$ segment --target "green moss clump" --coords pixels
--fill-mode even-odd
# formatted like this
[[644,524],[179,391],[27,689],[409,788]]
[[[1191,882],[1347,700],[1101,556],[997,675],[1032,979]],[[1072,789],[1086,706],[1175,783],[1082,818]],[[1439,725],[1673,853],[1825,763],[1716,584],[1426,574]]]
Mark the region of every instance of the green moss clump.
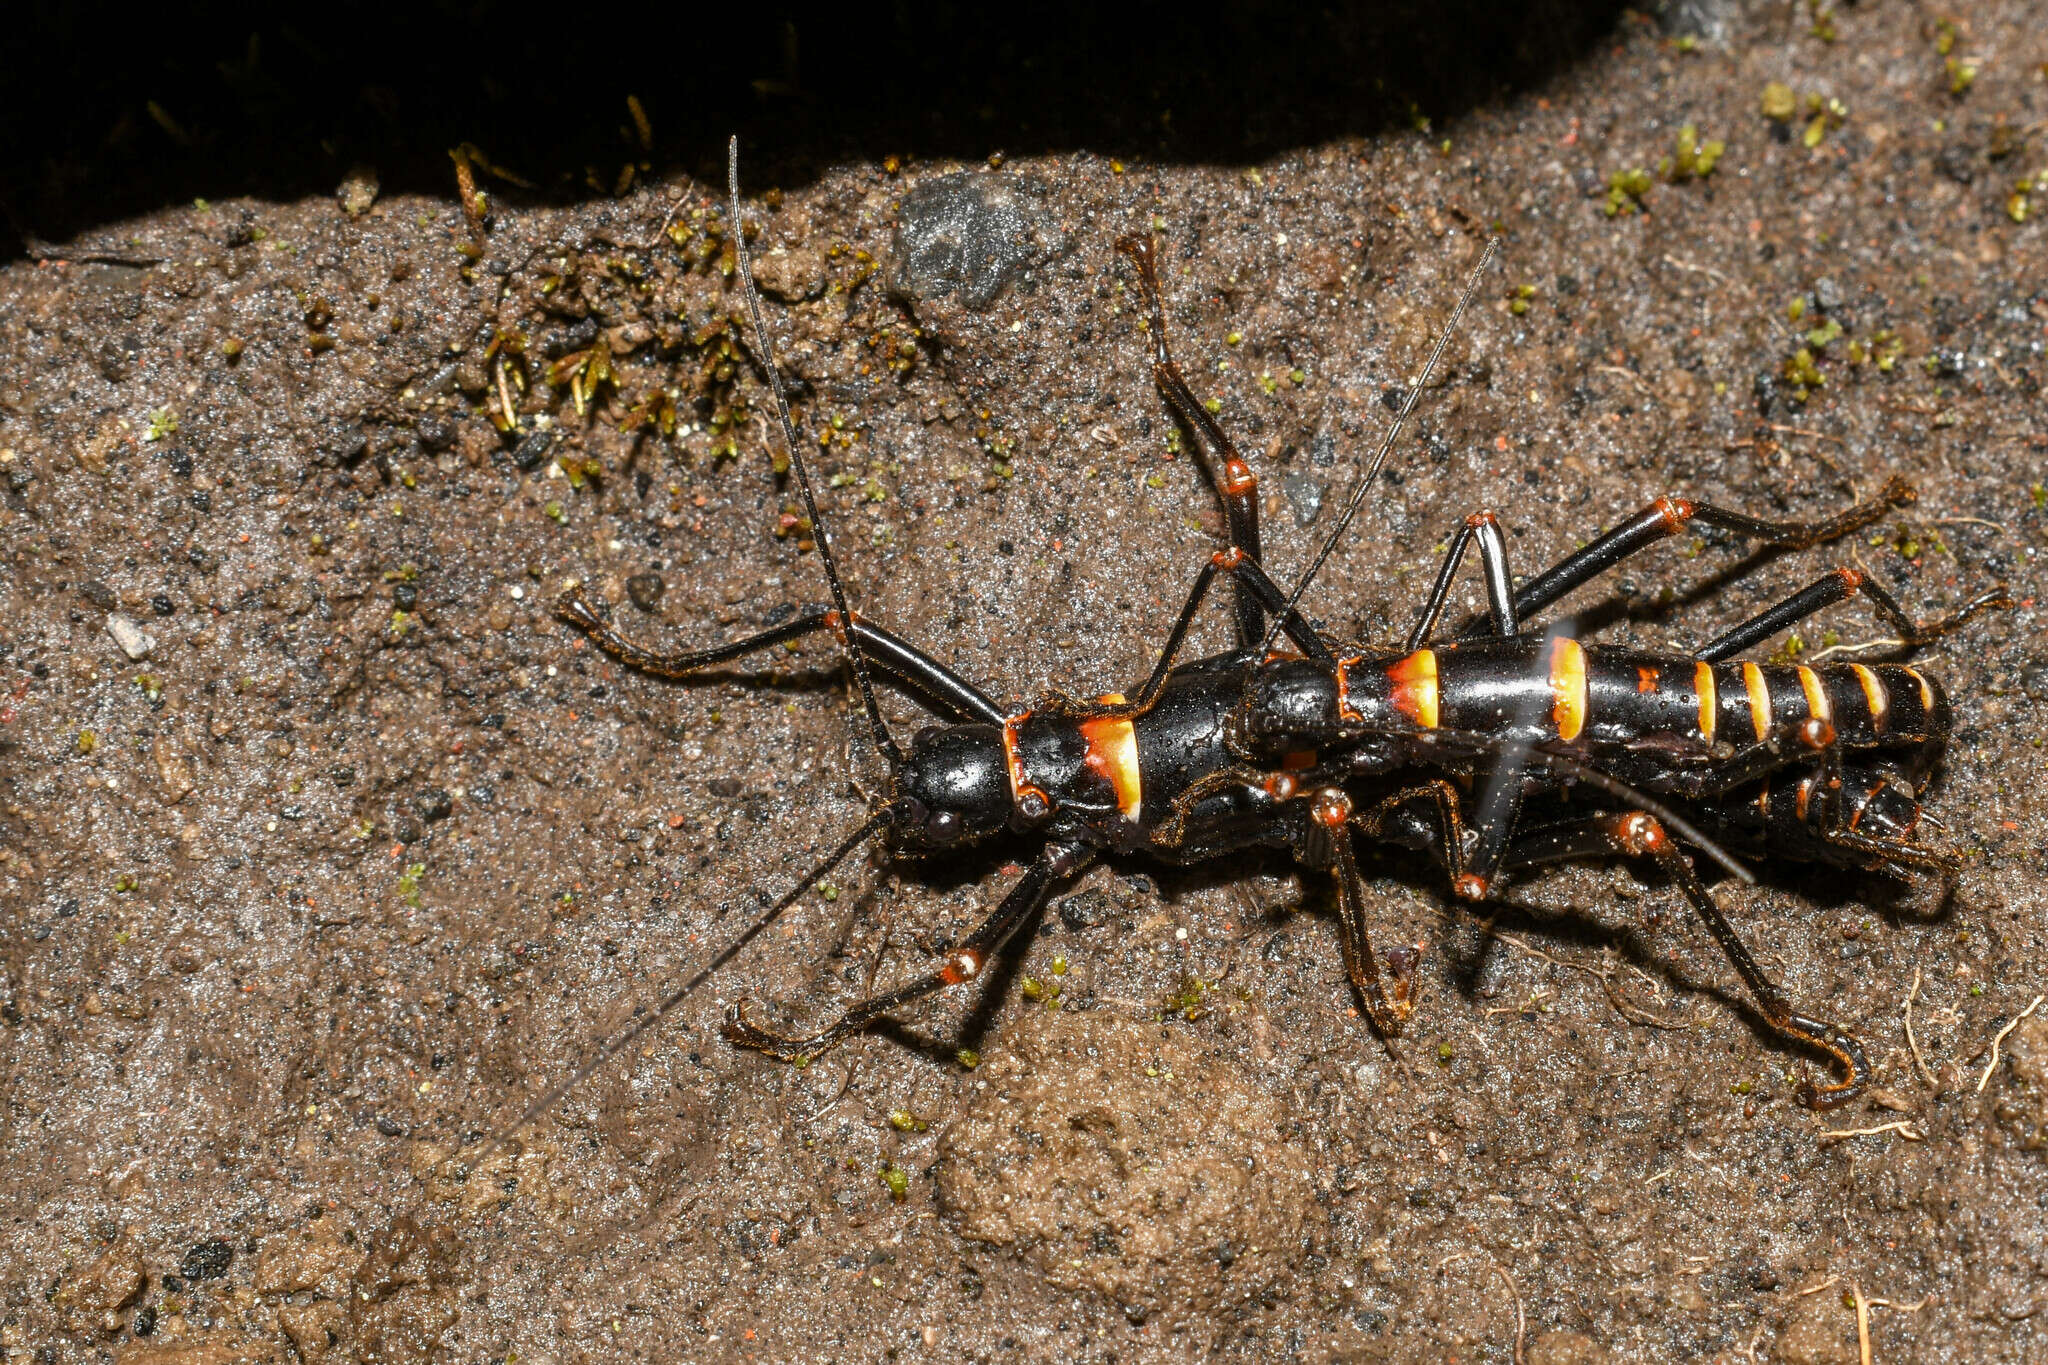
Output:
[[1793,91],[1786,83],[1772,82],[1765,86],[1761,98],[1761,112],[1766,118],[1779,122],[1790,122],[1797,110],[1797,100]]

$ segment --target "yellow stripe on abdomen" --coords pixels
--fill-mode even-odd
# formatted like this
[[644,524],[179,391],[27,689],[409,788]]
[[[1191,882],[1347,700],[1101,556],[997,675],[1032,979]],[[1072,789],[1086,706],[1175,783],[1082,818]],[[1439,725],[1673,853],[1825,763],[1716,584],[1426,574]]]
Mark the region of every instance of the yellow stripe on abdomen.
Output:
[[1771,727],[1771,705],[1769,693],[1761,668],[1756,663],[1744,661],[1741,666],[1743,678],[1756,739],[1759,743],[1768,738]]
[[1559,636],[1551,639],[1550,684],[1553,695],[1552,717],[1561,740],[1571,742],[1581,733],[1588,715],[1588,689],[1585,654],[1577,640]]

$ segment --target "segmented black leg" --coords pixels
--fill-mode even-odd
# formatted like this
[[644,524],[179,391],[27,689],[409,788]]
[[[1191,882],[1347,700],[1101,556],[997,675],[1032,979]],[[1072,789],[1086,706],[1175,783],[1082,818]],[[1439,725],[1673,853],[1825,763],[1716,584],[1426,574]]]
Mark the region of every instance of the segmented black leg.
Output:
[[[1231,573],[1237,581],[1240,595],[1249,594],[1265,609],[1278,612],[1284,604],[1284,596],[1257,562],[1232,548],[1216,553],[1200,572],[1151,673],[1132,704],[1138,710],[1150,704],[1167,677],[1201,605],[1219,573]],[[1333,669],[1337,666],[1336,658],[1297,611],[1288,612],[1282,628],[1305,656]]]
[[1640,812],[1605,815],[1531,832],[1514,841],[1508,861],[1522,865],[1614,854],[1650,858],[1676,882],[1746,985],[1754,1001],[1773,1028],[1781,1034],[1820,1050],[1838,1063],[1847,1078],[1832,1085],[1818,1087],[1802,1081],[1796,1093],[1800,1104],[1817,1109],[1833,1108],[1853,1099],[1867,1087],[1871,1073],[1859,1041],[1837,1025],[1797,1012],[1777,984],[1768,977],[1695,874],[1690,863],[1655,818]]
[[[1256,563],[1261,557],[1256,476],[1222,427],[1189,388],[1170,351],[1152,240],[1135,234],[1118,240],[1117,249],[1134,263],[1149,315],[1154,354],[1153,371],[1154,381],[1177,416],[1200,435],[1194,456],[1225,507],[1229,545]],[[1268,605],[1248,590],[1241,577],[1235,603],[1238,646],[1254,646],[1264,638]]]
[[1354,812],[1351,801],[1341,787],[1325,787],[1309,797],[1312,820],[1327,834],[1332,856],[1331,867],[1338,889],[1340,941],[1347,974],[1375,1028],[1387,1039],[1398,1037],[1415,1008],[1412,998],[1412,970],[1422,945],[1415,945],[1389,954],[1388,971],[1384,978],[1371,944],[1362,879],[1351,843],[1348,825]]
[[1859,595],[1866,596],[1899,633],[1901,648],[1918,647],[1950,633],[1981,612],[1992,607],[2010,607],[2011,601],[2002,587],[1983,594],[1952,613],[1923,623],[1914,621],[1878,581],[1857,569],[1840,568],[1763,612],[1719,636],[1697,653],[1699,658],[1712,663],[1729,659],[1826,607]]
[[1427,641],[1449,597],[1456,574],[1469,547],[1476,541],[1480,552],[1494,634],[1505,637],[1517,634],[1519,618],[1508,565],[1505,541],[1493,512],[1483,511],[1468,517],[1451,543],[1422,614],[1408,637],[1406,648],[1411,652],[1420,649]]
[[[565,596],[556,604],[556,614],[585,633],[605,653],[636,670],[663,677],[678,678],[705,667],[729,661],[825,629],[841,632],[839,615],[834,609],[811,606],[781,625],[741,640],[699,650],[668,654],[652,651],[623,638],[603,618],[579,591]],[[944,665],[888,631],[855,616],[852,629],[873,665],[920,690],[964,719],[1001,726],[1005,714],[978,689]]]
[[1678,534],[1692,520],[1722,528],[1773,547],[1805,548],[1849,534],[1881,518],[1889,508],[1912,501],[1917,493],[1903,480],[1894,476],[1869,500],[1856,503],[1833,517],[1814,521],[1770,521],[1681,498],[1660,498],[1619,526],[1526,583],[1514,596],[1516,614],[1523,620],[1646,546]]
[[979,978],[987,962],[1043,901],[1053,885],[1083,870],[1094,857],[1093,851],[1076,844],[1048,844],[994,910],[961,943],[945,954],[938,969],[926,973],[893,991],[858,1002],[832,1024],[817,1033],[801,1037],[785,1035],[760,1028],[749,1021],[744,1001],[733,1008],[724,1027],[725,1037],[734,1044],[792,1062],[808,1060],[888,1014],[947,987],[966,984]]

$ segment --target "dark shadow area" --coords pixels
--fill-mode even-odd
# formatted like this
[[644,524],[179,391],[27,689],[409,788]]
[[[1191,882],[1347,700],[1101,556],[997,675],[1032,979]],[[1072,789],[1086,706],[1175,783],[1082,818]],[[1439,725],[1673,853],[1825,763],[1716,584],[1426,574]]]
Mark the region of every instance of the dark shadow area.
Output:
[[[967,158],[1073,149],[1170,161],[1248,162],[1330,138],[1442,120],[1543,81],[1613,30],[1619,0],[1406,0],[1334,9],[1254,1],[1195,19],[1169,5],[917,6],[831,8],[647,6],[545,8],[432,1],[367,19],[332,10],[281,11],[202,3],[138,29],[89,6],[48,5],[10,17],[0,103],[10,134],[0,152],[0,255],[17,256],[29,241],[65,242],[91,226],[201,197],[328,195],[354,166],[373,168],[386,192],[454,193],[449,150],[468,141],[533,187],[488,183],[496,193],[556,201],[614,192],[629,164],[637,177],[681,170],[716,179],[725,135],[737,129],[747,141],[756,185],[799,185],[832,162],[886,156]],[[625,101],[637,94],[652,132],[645,144]]]

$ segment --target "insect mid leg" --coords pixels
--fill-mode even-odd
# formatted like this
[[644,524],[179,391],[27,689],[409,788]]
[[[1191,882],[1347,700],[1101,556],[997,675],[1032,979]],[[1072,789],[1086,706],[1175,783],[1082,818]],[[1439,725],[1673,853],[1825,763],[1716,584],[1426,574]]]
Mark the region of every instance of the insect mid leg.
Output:
[[1517,633],[1518,619],[1504,540],[1494,513],[1484,510],[1467,518],[1450,546],[1422,614],[1409,636],[1406,647],[1411,653],[1425,644],[1450,594],[1456,574],[1469,547],[1476,541],[1480,551],[1494,633],[1504,638]]
[[2003,588],[1988,591],[1950,614],[1923,623],[1915,622],[1891,594],[1870,575],[1847,567],[1838,569],[1710,642],[1696,656],[1709,663],[1727,660],[1825,608],[1858,595],[1865,596],[1898,631],[1901,647],[1918,647],[1957,629],[1977,614],[1991,607],[2009,607],[2013,604]]
[[[1232,548],[1216,553],[1200,573],[1163,646],[1150,676],[1139,690],[1132,705],[1138,711],[1149,705],[1166,679],[1202,604],[1219,573],[1231,573],[1241,598],[1248,594],[1266,609],[1279,612],[1285,603],[1278,588],[1257,562]],[[1287,611],[1282,628],[1304,656],[1334,670],[1338,666],[1336,656],[1297,611]]]
[[[1229,546],[1256,564],[1261,557],[1256,475],[1224,430],[1189,387],[1170,351],[1153,244],[1149,236],[1135,235],[1120,238],[1115,247],[1134,264],[1149,315],[1154,354],[1153,371],[1155,383],[1178,418],[1201,436],[1195,447],[1196,459],[1224,506]],[[1236,600],[1238,645],[1254,646],[1264,637],[1268,608],[1240,579]]]
[[1709,524],[1777,548],[1804,548],[1841,537],[1880,519],[1890,507],[1912,501],[1917,494],[1904,480],[1893,477],[1869,500],[1853,504],[1834,517],[1810,522],[1773,522],[1682,498],[1661,497],[1614,529],[1527,582],[1514,596],[1516,614],[1523,620],[1645,547],[1679,533],[1691,521]]
[[1868,1086],[1871,1072],[1859,1041],[1836,1025],[1798,1012],[1776,984],[1768,977],[1696,875],[1690,863],[1656,818],[1640,812],[1602,815],[1533,832],[1514,842],[1509,861],[1523,865],[1612,854],[1651,858],[1675,881],[1735,968],[1767,1021],[1778,1033],[1825,1052],[1844,1070],[1845,1080],[1818,1088],[1809,1081],[1800,1083],[1796,1096],[1808,1108],[1832,1108],[1852,1100]]
[[881,1017],[943,989],[977,980],[988,961],[1041,904],[1053,885],[1084,869],[1094,857],[1093,851],[1077,844],[1048,844],[995,909],[966,938],[943,956],[941,966],[888,993],[858,1001],[833,1023],[817,1033],[801,1037],[775,1033],[750,1023],[744,1001],[733,1008],[723,1030],[732,1043],[793,1063],[814,1058],[844,1038],[862,1031]]

